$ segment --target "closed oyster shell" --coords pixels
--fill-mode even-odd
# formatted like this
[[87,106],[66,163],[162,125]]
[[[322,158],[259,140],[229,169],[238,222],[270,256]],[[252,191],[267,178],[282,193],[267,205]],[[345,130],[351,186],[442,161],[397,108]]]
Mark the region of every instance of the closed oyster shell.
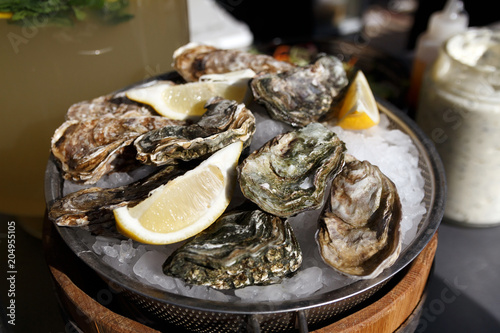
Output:
[[201,76],[207,74],[219,74],[237,71],[239,70],[250,69],[257,73],[261,71],[270,72],[278,72],[288,70],[295,66],[290,63],[277,60],[270,56],[261,54],[254,54],[237,50],[227,50],[219,49],[213,46],[190,43],[180,48],[174,52],[174,62],[173,67],[186,81],[191,82],[198,81]]
[[244,196],[258,205],[261,209],[277,216],[286,217],[294,215],[306,210],[317,209],[322,205],[326,192],[327,180],[339,172],[342,168],[345,145],[334,133],[319,123],[312,123],[303,128],[279,135],[269,141],[256,151],[251,154],[237,167],[239,183]]
[[300,267],[302,260],[302,254],[298,243],[288,222],[259,210],[234,212],[224,214],[211,226],[178,249],[167,259],[163,266],[164,274],[180,278],[191,284],[204,285],[219,289],[231,289],[244,287],[250,285],[265,285],[279,282],[285,277],[293,273]]
[[179,124],[179,121],[157,116],[121,117],[103,116],[105,117],[92,118],[84,120],[69,120],[63,123],[55,132],[51,141],[51,151],[61,164],[63,178],[79,183],[94,184],[104,175],[128,165],[131,161],[135,161],[134,152],[129,150],[134,140],[143,133],[172,124]]
[[241,140],[244,144],[244,148],[250,145],[251,139],[255,131],[255,118],[251,111],[242,104],[216,97],[209,100],[205,106],[208,110],[197,123],[187,126],[167,126],[141,135],[134,142],[137,152],[137,159],[147,164],[162,165],[175,163],[180,160],[186,161],[197,158],[203,158],[228,145]]
[[344,274],[368,278],[372,278],[380,274],[382,270],[392,265],[399,255],[401,247],[400,224],[402,215],[400,199],[395,186],[392,181],[388,178],[375,166],[366,161],[360,161],[351,156],[346,156],[346,163],[342,171],[333,181],[327,204],[319,220],[319,230],[317,234],[317,239],[322,257],[326,263]]
[[[152,116],[159,116],[153,109],[146,105],[140,104],[132,101],[126,97],[126,91],[121,91],[123,92],[114,93],[98,97],[91,100],[83,101],[74,104],[70,106],[66,114],[66,120],[77,120],[82,121],[95,118],[100,118],[106,116],[110,116],[122,118],[129,117]],[[156,85],[157,84],[167,84],[174,85],[175,83],[171,81],[164,81],[155,81],[139,86],[139,87]]]
[[119,207],[138,203],[147,197],[152,190],[167,182],[184,171],[177,166],[167,166],[146,177],[133,183],[112,188],[91,187],[74,192],[60,198],[51,203],[48,212],[49,219],[53,221],[60,226],[73,226],[78,227],[110,221],[114,221],[112,210]]
[[275,73],[261,72],[252,79],[251,86],[256,101],[264,105],[271,117],[296,127],[304,126],[311,122],[317,121],[329,111],[335,98],[348,83],[347,76],[342,63],[337,57],[322,55],[312,65],[293,68],[285,72]]

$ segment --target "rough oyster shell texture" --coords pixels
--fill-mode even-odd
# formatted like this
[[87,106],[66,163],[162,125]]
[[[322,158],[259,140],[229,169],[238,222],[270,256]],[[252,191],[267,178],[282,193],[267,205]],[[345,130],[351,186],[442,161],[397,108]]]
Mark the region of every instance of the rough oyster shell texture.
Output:
[[346,154],[346,163],[341,173],[333,180],[327,204],[319,220],[319,227],[317,238],[321,254],[325,262],[342,273],[367,278],[372,278],[378,275],[383,269],[392,265],[397,258],[401,249],[400,222],[402,215],[400,199],[394,183],[381,172],[379,168],[366,161],[360,161]]
[[239,183],[244,196],[254,202],[263,210],[275,215],[283,217],[292,216],[304,211],[319,208],[323,203],[326,192],[327,180],[339,172],[342,168],[345,145],[334,133],[319,123],[311,123],[305,127],[277,136],[251,154],[237,167]]
[[239,288],[250,285],[263,285],[280,282],[283,278],[293,273],[299,268],[302,261],[302,254],[298,243],[288,222],[259,210],[250,211],[234,212],[224,214],[211,226],[178,249],[167,259],[163,266],[163,270],[165,274],[181,278],[192,284],[205,285],[218,289],[230,289]]
[[[110,94],[86,101],[79,102],[70,106],[66,114],[66,121],[57,128],[51,140],[51,150],[53,155],[59,161],[64,178],[80,183],[94,184],[104,175],[123,168],[135,162],[135,158],[127,153],[136,154],[129,149],[135,138],[144,133],[168,125],[184,125],[185,121],[172,120],[158,115],[151,108],[134,102],[125,97],[126,91]],[[153,85],[161,83],[174,84],[170,81],[154,81],[146,84]]]
[[[257,55],[235,50],[221,50],[210,46],[189,44],[174,53],[174,67],[186,81],[197,81],[204,74],[218,74],[251,68],[256,74],[250,84],[255,101],[264,105],[270,117],[297,128],[292,131],[277,136],[247,157],[237,168],[240,187],[243,195],[264,211],[226,213],[220,220],[177,250],[164,264],[164,273],[185,279],[188,283],[207,285],[218,289],[239,288],[247,285],[275,283],[296,271],[302,262],[302,254],[288,222],[281,219],[309,210],[320,209],[327,195],[326,191],[333,177],[332,191],[320,218],[317,240],[325,262],[345,274],[372,278],[394,262],[400,252],[399,221],[401,217],[401,208],[394,184],[375,167],[350,157],[345,160],[345,145],[333,132],[318,122],[330,111],[348,81],[342,62],[335,57],[322,55],[311,65],[299,67],[264,55]],[[154,188],[181,172],[179,162],[203,158],[236,141],[242,141],[247,148],[255,131],[255,117],[245,105],[215,97],[206,104],[207,112],[194,124],[159,117],[150,107],[131,101],[122,92],[75,104],[68,110],[67,121],[53,134],[52,154],[60,160],[64,177],[76,182],[94,183],[105,174],[114,171],[123,156],[146,164],[167,165],[163,170],[138,182],[112,189],[90,188],[73,193],[53,203],[48,216],[59,225],[81,226],[110,220],[111,210],[120,206],[133,204],[143,199]]]
[[259,103],[264,104],[270,116],[275,119],[297,127],[304,126],[311,122],[317,121],[329,111],[335,98],[348,83],[347,75],[340,60],[333,56],[321,55],[312,65],[301,67],[296,67],[284,72],[276,73],[262,72],[257,74],[251,81],[251,88],[255,98]]
[[122,156],[127,154],[127,149],[140,134],[169,125],[176,124],[180,122],[158,116],[118,117],[105,116],[83,120],[69,120],[63,123],[54,133],[51,143],[51,150],[53,154],[60,162],[64,178],[77,182],[82,182],[86,184],[94,184],[104,175],[135,162],[134,155]]
[[48,214],[49,218],[54,221],[57,225],[64,226],[84,226],[113,220],[113,215],[112,210],[119,207],[127,205],[133,205],[141,201],[147,197],[152,190],[165,183],[183,171],[177,166],[167,166],[142,179],[127,185],[110,188],[93,187],[73,192],[53,202],[50,206]]
[[[66,120],[84,120],[96,118],[100,118],[106,116],[121,117],[128,117],[149,116],[158,115],[150,107],[133,102],[126,97],[124,92],[119,92],[98,97],[91,100],[78,102],[70,106],[66,114]],[[151,84],[152,85],[160,83],[173,85],[176,84],[170,81],[156,81]]]
[[184,46],[175,51],[174,56],[174,68],[186,81],[191,82],[198,81],[201,76],[207,74],[219,74],[246,69],[251,69],[256,73],[261,71],[272,72],[279,72],[289,70],[295,66],[290,63],[277,60],[271,56],[260,54],[254,54],[247,52],[236,50],[225,50],[206,45],[200,45],[193,43]]
[[235,102],[216,97],[209,100],[205,106],[207,110],[200,120],[195,124],[187,126],[167,126],[151,131],[140,136],[134,142],[137,152],[137,158],[144,163],[158,165],[172,164],[179,160],[188,160],[205,157],[234,142],[241,140],[244,144],[244,148],[248,146],[255,131],[255,118],[250,110],[243,105]]

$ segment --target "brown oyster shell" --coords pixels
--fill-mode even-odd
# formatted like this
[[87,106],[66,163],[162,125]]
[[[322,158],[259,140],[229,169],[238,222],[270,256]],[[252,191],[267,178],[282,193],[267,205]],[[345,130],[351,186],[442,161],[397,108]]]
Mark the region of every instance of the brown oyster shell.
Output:
[[295,66],[290,63],[277,60],[270,56],[261,54],[254,54],[237,50],[229,50],[219,49],[212,46],[191,43],[184,46],[174,52],[174,62],[173,67],[186,81],[191,82],[198,81],[201,76],[207,74],[221,74],[246,69],[251,69],[256,73],[261,71],[270,72],[279,72],[289,70]]
[[240,187],[244,196],[255,203],[263,210],[275,215],[283,217],[292,216],[304,211],[319,208],[323,203],[326,193],[327,180],[342,169],[345,146],[335,133],[318,123],[312,123],[303,128],[279,135],[269,141],[259,149],[248,156],[237,168]]
[[251,82],[251,88],[256,101],[264,105],[272,118],[297,127],[305,126],[309,123],[317,121],[329,111],[335,98],[348,83],[347,75],[340,60],[336,57],[322,55],[314,63],[308,66],[293,68],[285,72],[275,73],[262,72],[256,75]]
[[147,164],[162,165],[175,163],[180,160],[186,161],[197,158],[203,158],[226,146],[237,141],[243,141],[244,148],[250,145],[251,139],[255,131],[255,118],[251,111],[242,104],[216,97],[209,100],[204,107],[208,109],[197,123],[187,126],[167,126],[141,135],[134,142],[137,152],[137,159]]
[[[132,101],[126,97],[126,90],[98,97],[94,99],[73,104],[69,108],[66,114],[66,121],[57,128],[51,140],[51,150],[54,156],[60,163],[63,178],[79,183],[94,184],[103,176],[112,172],[125,170],[128,166],[136,164],[135,152],[132,146],[133,140],[143,133],[169,125],[185,125],[186,121],[173,120],[160,116],[151,108]],[[151,81],[143,85],[168,84],[176,84],[170,81]]]
[[[123,118],[128,117],[155,116],[159,116],[151,107],[132,101],[126,97],[126,91],[121,91],[123,92],[114,93],[102,96],[89,100],[79,102],[70,106],[66,114],[66,120],[77,120],[82,121],[95,118],[100,118],[106,116],[110,116]],[[139,87],[160,84],[166,84],[175,85],[175,82],[162,80],[163,81],[152,81]]]
[[280,282],[283,278],[292,274],[300,267],[302,260],[302,253],[299,245],[288,222],[278,217],[258,210],[253,211],[233,212],[224,214],[211,226],[178,249],[167,259],[163,266],[164,274],[180,278],[191,284],[204,285],[219,289],[232,289],[244,287],[250,285],[266,285]]
[[326,206],[319,220],[319,230],[317,234],[317,239],[322,257],[326,263],[342,273],[365,278],[372,278],[380,274],[382,270],[393,264],[399,255],[401,247],[400,224],[402,216],[400,199],[394,183],[381,172],[378,167],[373,165],[366,161],[360,161],[351,156],[346,155],[346,163],[341,173],[334,178]]
[[158,116],[119,117],[105,116],[104,117],[92,118],[84,120],[69,120],[63,123],[55,132],[51,141],[51,150],[53,154],[60,162],[63,178],[77,182],[88,184],[93,184],[106,174],[121,169],[135,160],[133,151],[128,150],[135,138],[146,132],[169,125],[176,124],[180,122]]

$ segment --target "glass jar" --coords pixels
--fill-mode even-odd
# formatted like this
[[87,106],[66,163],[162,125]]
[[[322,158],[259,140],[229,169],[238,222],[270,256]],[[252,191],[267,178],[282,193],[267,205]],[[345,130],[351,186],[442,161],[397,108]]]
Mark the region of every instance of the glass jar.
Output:
[[2,153],[0,168],[0,213],[13,215],[33,233],[40,234],[42,217],[45,209],[43,190],[44,173],[50,150],[50,139],[56,128],[63,123],[66,111],[71,104],[106,94],[143,79],[171,70],[172,56],[174,50],[189,41],[187,2],[180,0],[121,0],[103,2],[111,6],[122,5],[118,17],[110,17],[110,12],[87,11],[74,8],[75,15],[51,15],[15,23],[4,13],[0,19],[1,81],[0,96],[2,115],[0,126],[0,145]]
[[445,215],[446,220],[470,226],[490,226],[500,224],[500,31],[485,29],[470,29],[465,32],[452,37],[443,45],[435,62],[426,75],[422,86],[417,114],[417,122],[434,142],[443,161],[446,172],[448,188]]

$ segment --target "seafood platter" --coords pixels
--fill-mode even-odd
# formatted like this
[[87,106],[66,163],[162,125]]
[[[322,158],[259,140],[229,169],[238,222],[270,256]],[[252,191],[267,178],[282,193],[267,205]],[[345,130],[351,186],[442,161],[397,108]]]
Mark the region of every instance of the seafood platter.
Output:
[[375,99],[362,72],[327,54],[319,54],[311,63],[299,65],[265,55],[236,50],[222,50],[207,45],[187,44],[173,54],[174,70],[109,94],[74,104],[68,109],[64,123],[54,132],[46,175],[46,194],[49,219],[74,253],[108,283],[117,288],[130,305],[162,331],[173,327],[194,332],[304,332],[324,324],[373,295],[422,251],[437,230],[442,217],[446,187],[442,165],[432,143],[406,115],[385,102]]

